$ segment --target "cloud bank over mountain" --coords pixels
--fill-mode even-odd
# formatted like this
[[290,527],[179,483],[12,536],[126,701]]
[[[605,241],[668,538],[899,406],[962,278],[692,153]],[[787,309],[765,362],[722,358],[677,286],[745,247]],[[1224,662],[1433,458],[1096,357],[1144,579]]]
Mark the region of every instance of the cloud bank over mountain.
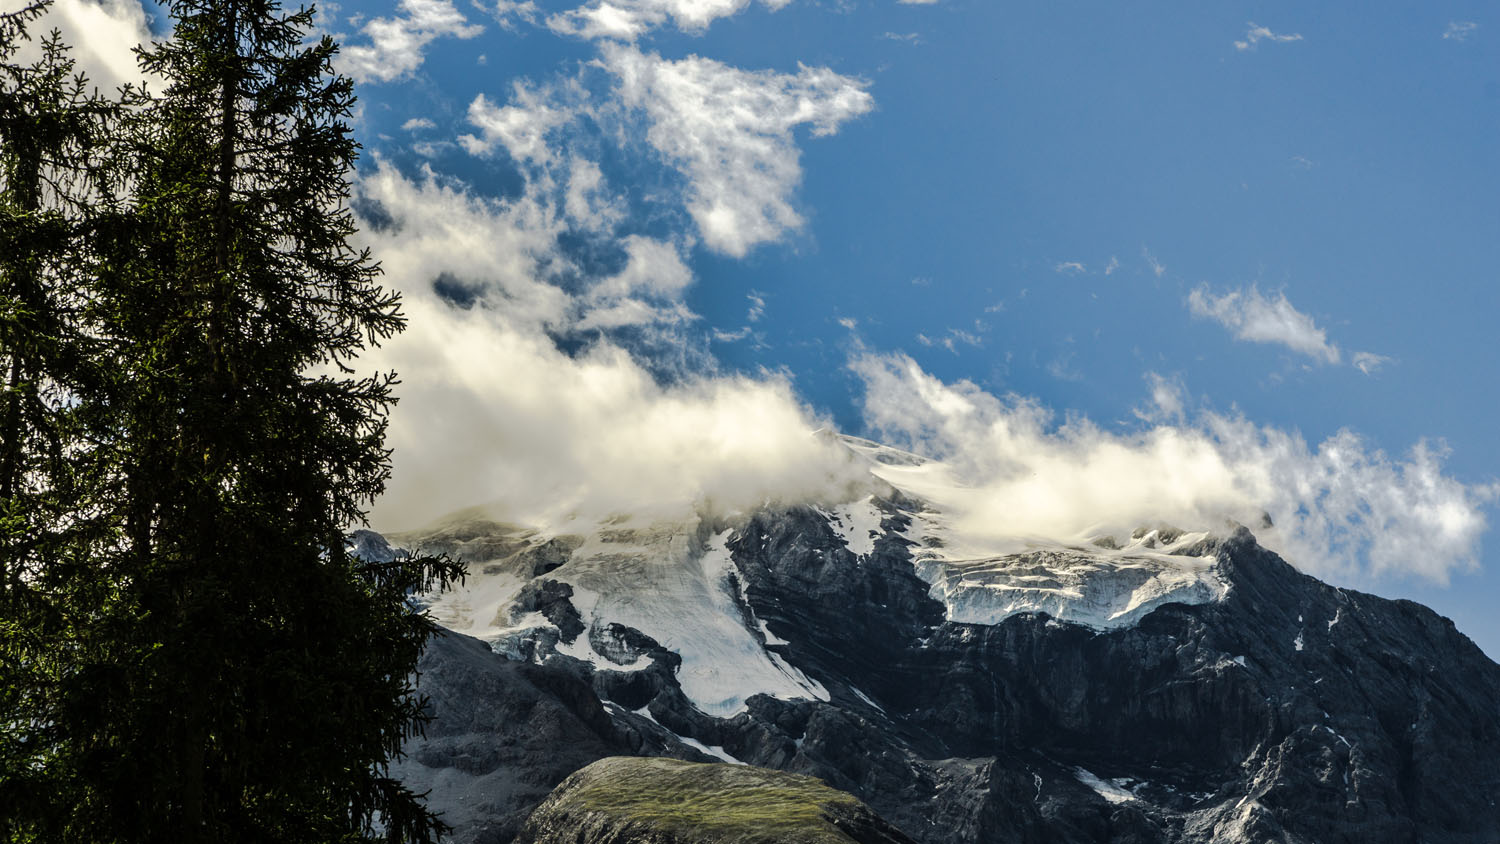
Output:
[[1203,411],[1187,417],[1179,394],[1158,378],[1152,385],[1161,420],[1136,430],[1110,431],[1082,417],[1056,421],[1053,412],[1028,396],[995,397],[967,381],[943,383],[903,354],[863,354],[851,366],[865,380],[865,420],[878,438],[943,461],[950,477],[938,488],[966,534],[1001,540],[1034,538],[1075,543],[1163,523],[1190,530],[1223,530],[1226,519],[1250,526],[1262,541],[1308,572],[1331,578],[1408,573],[1437,582],[1476,564],[1480,538],[1487,526],[1484,509],[1500,492],[1496,486],[1467,486],[1442,474],[1443,448],[1421,441],[1402,458],[1391,458],[1346,428],[1313,447],[1296,433],[1256,424],[1240,416]]
[[630,234],[615,241],[624,263],[618,272],[588,275],[558,244],[579,216],[551,182],[509,202],[475,196],[466,186],[427,172],[414,180],[383,163],[359,184],[368,241],[404,294],[410,329],[364,359],[365,365],[404,374],[390,435],[397,462],[389,491],[376,505],[372,519],[383,528],[413,527],[462,507],[484,505],[500,519],[561,528],[570,517],[597,519],[617,513],[681,519],[695,512],[740,513],[770,501],[845,500],[865,478],[844,453],[812,432],[828,423],[805,406],[785,376],[722,374],[701,354],[664,379],[645,357],[671,343],[688,344],[684,327],[694,319],[679,299],[692,276],[673,244]]

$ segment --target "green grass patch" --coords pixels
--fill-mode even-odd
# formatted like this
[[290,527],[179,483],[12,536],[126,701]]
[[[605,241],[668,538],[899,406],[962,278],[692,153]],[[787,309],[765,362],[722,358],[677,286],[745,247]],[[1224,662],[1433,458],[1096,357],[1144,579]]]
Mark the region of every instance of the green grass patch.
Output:
[[847,842],[851,840],[824,817],[827,809],[838,807],[848,814],[861,805],[857,799],[814,778],[746,766],[694,763],[662,758],[614,758],[596,763],[588,769],[590,775],[570,796],[569,803],[590,812],[603,812],[627,821],[644,823],[667,830],[752,841],[760,839],[803,842]]

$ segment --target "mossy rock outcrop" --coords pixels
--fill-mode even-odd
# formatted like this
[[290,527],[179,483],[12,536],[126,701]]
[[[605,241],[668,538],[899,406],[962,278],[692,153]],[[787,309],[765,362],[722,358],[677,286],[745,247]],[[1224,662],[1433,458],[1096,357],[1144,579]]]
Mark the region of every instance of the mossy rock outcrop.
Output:
[[515,844],[913,844],[909,838],[848,793],[832,789],[816,778],[748,766],[694,763],[662,758],[611,757],[596,762],[569,776],[530,817]]

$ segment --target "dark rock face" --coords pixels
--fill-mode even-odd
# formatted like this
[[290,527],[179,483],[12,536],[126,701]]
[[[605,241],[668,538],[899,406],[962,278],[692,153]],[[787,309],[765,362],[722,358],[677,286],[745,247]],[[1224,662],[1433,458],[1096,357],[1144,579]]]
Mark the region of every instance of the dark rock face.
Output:
[[415,791],[429,793],[428,801],[455,830],[451,840],[458,844],[502,844],[513,839],[529,812],[566,776],[596,760],[612,755],[629,754],[708,760],[708,756],[683,746],[674,736],[639,716],[614,718],[591,689],[586,674],[558,664],[539,665],[507,659],[476,639],[451,633],[432,638],[419,664],[420,687],[435,718],[422,735],[406,742],[405,758],[392,765],[392,773]]
[[908,838],[854,798],[829,788],[814,778],[750,767],[622,757],[601,760],[571,775],[532,814],[517,839],[518,844],[914,844]]
[[518,615],[534,611],[539,612],[558,629],[563,642],[572,643],[586,628],[578,611],[570,601],[574,593],[570,585],[553,580],[541,580],[528,583],[521,591],[512,614]]
[[758,513],[728,545],[752,609],[772,632],[791,641],[785,654],[794,665],[840,666],[839,673],[865,681],[893,694],[926,677],[925,669],[906,664],[912,645],[944,621],[944,608],[928,596],[928,585],[915,574],[907,548],[911,544],[894,533],[908,526],[910,518],[889,504],[882,524],[886,534],[876,541],[874,553],[858,561],[818,512],[806,508]]
[[[839,582],[858,575],[901,587],[900,550],[887,538],[858,570],[794,562],[813,527],[797,516],[766,519],[747,535],[770,537],[758,546],[735,549],[751,604],[772,631],[789,640],[787,658],[830,687],[855,687],[884,710],[875,714],[835,693],[833,705],[869,721],[803,740],[804,769],[852,792],[921,839],[941,840],[1340,841],[1483,841],[1500,825],[1500,670],[1446,620],[1419,605],[1335,589],[1297,572],[1241,531],[1218,547],[1221,574],[1232,586],[1224,602],[1192,606],[1166,605],[1130,628],[1101,633],[1032,615],[1014,616],[995,626],[939,624],[918,637],[910,632],[931,621],[923,590],[871,600],[863,584]],[[1112,803],[1082,785],[1077,769],[1130,786],[1125,799]],[[935,758],[992,760],[950,783]],[[859,597],[853,607],[815,596],[820,585]],[[950,838],[955,813],[978,826],[974,837]],[[925,804],[892,788],[931,781]],[[892,777],[890,758],[905,756],[911,773]],[[830,705],[806,704],[819,715]]]
[[[724,720],[698,713],[676,684],[677,657],[640,632],[614,625],[587,630],[597,652],[623,667],[650,660],[643,670],[611,672],[552,652],[541,665],[504,660],[474,641],[451,636],[429,647],[422,685],[438,719],[399,773],[418,791],[428,788],[456,813],[457,841],[507,841],[550,787],[590,761],[614,754],[709,759],[683,738],[757,766],[811,775],[858,798],[919,842],[1494,842],[1500,821],[1500,668],[1440,616],[1419,605],[1338,589],[1298,573],[1242,530],[1211,548],[1229,590],[1221,602],[1163,605],[1132,627],[1101,632],[1034,614],[1014,615],[995,625],[953,624],[913,571],[908,542],[899,536],[910,502],[882,502],[884,522],[873,553],[855,559],[821,514],[806,508],[761,512],[730,539],[735,590],[780,643],[766,646],[829,690],[829,702],[752,697],[745,712]],[[532,605],[577,636],[586,626],[561,590],[540,585],[531,594]]]

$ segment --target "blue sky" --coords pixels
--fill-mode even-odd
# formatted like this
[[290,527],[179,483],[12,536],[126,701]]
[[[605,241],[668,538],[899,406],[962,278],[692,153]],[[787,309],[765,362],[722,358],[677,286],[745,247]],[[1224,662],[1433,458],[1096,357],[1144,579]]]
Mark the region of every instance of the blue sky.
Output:
[[[1075,471],[1113,519],[1147,512],[1109,500],[1148,494],[1136,478],[1156,470],[1202,495],[1161,508],[1178,519],[1262,509],[1278,517],[1282,551],[1302,568],[1337,583],[1432,604],[1492,654],[1499,654],[1500,544],[1489,537],[1500,467],[1493,422],[1500,388],[1492,326],[1500,311],[1500,22],[1489,3],[1059,3],[655,0],[601,2],[404,0],[322,6],[319,23],[340,39],[363,106],[353,125],[365,147],[356,199],[390,283],[406,292],[415,338],[376,359],[401,369],[409,392],[393,426],[398,474],[375,519],[399,523],[524,487],[532,497],[619,502],[687,487],[699,498],[740,494],[701,478],[730,473],[757,477],[750,493],[809,487],[793,431],[828,424],[954,461],[986,490],[1019,471]],[[113,18],[129,23],[140,10],[118,0]],[[739,454],[722,440],[755,440]]]

